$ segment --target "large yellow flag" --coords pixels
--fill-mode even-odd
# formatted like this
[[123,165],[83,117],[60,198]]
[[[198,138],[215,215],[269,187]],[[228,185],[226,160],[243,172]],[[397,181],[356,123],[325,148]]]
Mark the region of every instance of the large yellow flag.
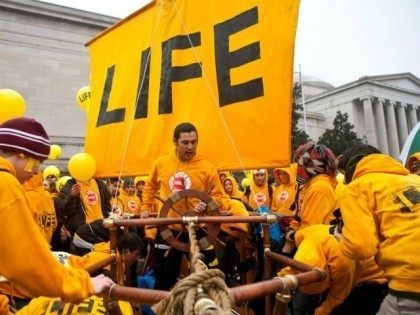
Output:
[[148,173],[154,160],[159,156],[175,149],[172,140],[174,126],[182,122],[191,122],[197,127],[199,136],[198,151],[221,170],[286,166],[289,162],[290,153],[292,74],[294,44],[299,4],[299,0],[213,0],[207,1],[185,0],[157,0],[108,29],[88,43],[91,60],[91,104],[89,108],[85,150],[96,158],[98,177]]

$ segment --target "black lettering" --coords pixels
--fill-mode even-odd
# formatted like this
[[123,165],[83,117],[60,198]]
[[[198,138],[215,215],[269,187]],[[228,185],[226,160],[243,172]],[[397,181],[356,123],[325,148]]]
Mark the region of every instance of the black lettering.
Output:
[[167,114],[172,113],[172,82],[178,82],[193,78],[202,77],[202,72],[201,67],[199,63],[194,63],[183,66],[172,66],[172,51],[176,49],[186,49],[201,45],[201,36],[199,32],[188,35],[182,35],[176,36],[162,43],[162,64],[161,79],[158,114]]
[[57,315],[59,315],[63,314],[64,307],[64,303],[62,301],[58,300],[54,301],[52,306],[50,310],[51,313],[56,312],[57,312]]
[[78,305],[77,312],[80,313],[90,313],[92,311],[94,303],[94,300],[92,299],[85,299],[83,302]]
[[125,108],[120,108],[108,111],[108,105],[110,93],[112,88],[112,84],[115,70],[115,65],[110,67],[107,71],[107,75],[101,101],[96,127],[98,127],[112,123],[116,123],[124,121],[125,115]]
[[264,95],[263,84],[262,78],[256,78],[240,84],[235,85],[231,85],[230,69],[238,67],[251,62],[260,58],[260,45],[258,41],[231,52],[229,50],[229,36],[238,32],[246,28],[258,23],[258,8],[255,7],[228,20],[214,26],[215,39],[215,55],[217,79],[220,106],[223,106],[242,101],[253,99]]
[[410,188],[404,191],[403,190],[403,195],[414,205],[420,203],[420,192],[414,187],[408,187]]
[[148,92],[149,88],[150,68],[150,48],[148,48],[142,52],[141,59],[141,64],[139,80],[137,94],[136,107],[134,119],[141,118],[146,118],[148,111]]

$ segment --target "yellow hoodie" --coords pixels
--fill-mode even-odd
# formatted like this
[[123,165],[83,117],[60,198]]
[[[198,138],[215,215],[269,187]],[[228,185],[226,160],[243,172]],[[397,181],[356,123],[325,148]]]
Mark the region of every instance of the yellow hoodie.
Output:
[[272,200],[271,201],[272,196],[270,196],[270,191],[268,187],[269,186],[268,181],[268,173],[266,169],[265,172],[265,182],[262,186],[258,186],[255,182],[254,178],[252,179],[249,188],[250,186],[250,192],[249,196],[244,195],[244,199],[243,200],[249,204],[253,209],[257,209],[258,207],[267,206],[269,210],[270,209]]
[[29,207],[32,212],[33,216],[38,227],[42,234],[49,244],[51,240],[52,235],[57,226],[57,219],[53,201],[51,194],[44,189],[43,184],[43,180],[42,175],[43,174],[39,173],[34,175],[31,179],[24,183],[23,185],[28,202]]
[[35,297],[40,296],[60,297],[66,301],[78,303],[94,292],[87,271],[64,267],[52,256],[47,243],[40,232],[31,214],[23,187],[17,180],[15,170],[10,162],[0,156],[0,192],[0,232],[0,251],[1,255],[0,264],[0,274]]
[[384,154],[373,154],[364,158],[357,164],[352,182],[348,184],[341,201],[341,210],[344,222],[343,233],[343,238],[340,243],[340,248],[345,255],[353,259],[366,259],[376,255],[378,264],[384,271],[390,282],[389,287],[398,291],[413,292],[420,293],[420,259],[418,255],[420,251],[420,201],[420,177],[409,173],[399,162]]
[[[302,292],[309,294],[319,294],[328,289],[328,294],[325,300],[315,311],[315,315],[325,315],[330,314],[333,309],[347,298],[351,290],[358,281],[363,270],[363,265],[358,263],[342,254],[339,249],[339,242],[329,232],[330,225],[313,225],[301,229],[296,233],[295,240],[298,248],[294,258],[296,260],[314,267],[319,267],[325,270],[327,275],[326,279],[321,282],[303,286],[299,288]],[[280,271],[279,276],[299,273],[291,268],[287,267]]]
[[[193,189],[198,190],[207,194],[211,197],[221,206],[221,201],[223,193],[219,177],[216,168],[209,162],[199,155],[194,156],[190,161],[184,162],[180,161],[173,152],[172,154],[158,158],[153,167],[147,182],[145,184],[143,192],[143,201],[141,207],[141,211],[148,211],[152,212],[155,206],[154,196],[159,190],[161,199],[167,200],[170,195],[174,192],[186,189]],[[194,198],[188,198],[174,204],[174,208],[178,210],[178,213],[171,209],[168,213],[168,217],[179,217],[180,212],[182,214],[189,210],[193,209],[198,200],[194,200]]]
[[299,193],[297,205],[297,214],[301,220],[300,224],[292,224],[295,230],[298,228],[303,228],[310,225],[319,224],[324,224],[329,225],[333,218],[334,220],[333,211],[338,208],[338,202],[335,193],[335,187],[337,183],[336,179],[327,175],[322,174],[314,177],[302,187]]
[[[45,315],[68,314],[84,314],[99,315],[108,314],[108,313],[105,307],[103,298],[96,296],[91,296],[79,304],[75,304],[65,303],[57,298],[53,298],[41,297],[34,299],[26,306],[17,313],[17,315],[26,315],[41,314]],[[133,314],[133,311],[129,302],[118,301],[122,314],[127,315]]]
[[[272,211],[283,215],[290,216],[294,215],[294,211],[290,207],[294,204],[297,190],[296,174],[297,164],[293,163],[288,167],[281,168],[277,168],[273,170],[273,174],[279,184],[279,186],[274,189],[271,207]],[[281,171],[287,173],[289,178],[289,183],[282,183],[280,179],[280,175]]]
[[123,211],[124,213],[137,214],[140,212],[140,206],[141,202],[139,197],[135,195],[130,195],[123,189],[120,190],[120,195],[117,197],[122,201],[123,207]]

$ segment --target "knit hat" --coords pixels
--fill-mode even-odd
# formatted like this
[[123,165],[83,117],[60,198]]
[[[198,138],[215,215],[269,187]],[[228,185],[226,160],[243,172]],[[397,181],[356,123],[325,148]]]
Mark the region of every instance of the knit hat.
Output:
[[297,180],[299,184],[303,184],[310,180],[313,177],[320,174],[325,174],[330,176],[335,177],[337,173],[337,164],[336,159],[333,153],[330,149],[323,145],[317,144],[313,142],[310,142],[300,146],[296,151],[294,158],[298,165],[297,172]]
[[28,156],[30,156],[41,161],[47,159],[50,151],[50,140],[45,130],[41,124],[34,119],[23,117],[19,117],[6,121],[0,125],[0,149],[12,152],[22,153]]

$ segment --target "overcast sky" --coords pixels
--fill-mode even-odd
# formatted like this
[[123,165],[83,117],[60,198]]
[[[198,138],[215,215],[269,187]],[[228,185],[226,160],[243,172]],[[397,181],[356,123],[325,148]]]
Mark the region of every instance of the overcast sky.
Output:
[[[302,73],[313,75],[336,86],[344,84],[366,75],[375,75],[405,72],[410,72],[420,77],[420,0],[301,0],[295,55],[295,70],[298,71],[301,63]],[[147,0],[42,0],[48,2],[122,18],[151,1]],[[219,0],[226,4],[226,0]]]

